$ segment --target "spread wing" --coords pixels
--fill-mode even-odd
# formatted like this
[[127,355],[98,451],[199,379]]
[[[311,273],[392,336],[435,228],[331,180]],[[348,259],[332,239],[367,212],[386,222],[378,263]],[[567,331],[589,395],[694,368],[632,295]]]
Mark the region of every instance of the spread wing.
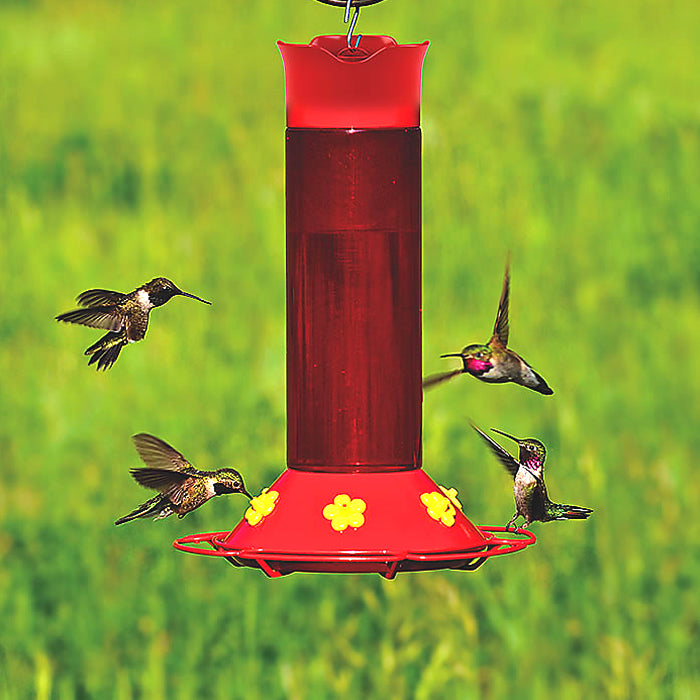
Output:
[[124,301],[127,295],[119,292],[101,289],[91,289],[80,294],[76,299],[77,303],[81,306],[88,307],[115,305]]
[[111,306],[95,306],[73,310],[59,315],[54,318],[59,321],[78,324],[90,327],[116,332],[120,331],[124,323],[124,319],[122,315],[118,310]]
[[495,343],[505,348],[507,346],[509,334],[509,302],[510,280],[510,252],[507,259],[503,282],[502,291],[498,309],[492,338],[490,343]]
[[429,389],[450,379],[458,375],[464,373],[462,369],[430,375],[424,378],[422,383],[423,389]]
[[148,468],[137,468],[129,470],[132,476],[141,486],[159,491],[168,495],[173,503],[179,503],[173,500],[172,495],[179,490],[179,487],[191,476],[182,472],[172,470]]
[[518,471],[520,465],[509,453],[476,426],[475,424],[471,423],[473,428],[483,439],[497,458],[513,478],[514,479]]
[[162,440],[152,435],[144,433],[134,435],[132,439],[139,454],[144,463],[153,470],[167,472],[172,471],[176,473],[185,470],[189,471],[191,475],[193,470],[192,466],[183,455]]

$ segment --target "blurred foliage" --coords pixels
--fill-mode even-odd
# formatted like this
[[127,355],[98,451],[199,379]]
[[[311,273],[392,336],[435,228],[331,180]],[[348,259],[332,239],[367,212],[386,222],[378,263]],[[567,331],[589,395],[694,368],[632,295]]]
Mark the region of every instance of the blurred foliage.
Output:
[[[693,520],[700,496],[695,474],[700,446],[700,372],[695,350],[700,340],[700,74],[697,70],[700,5],[689,0],[604,3],[554,0],[422,3],[404,0],[362,10],[359,31],[391,34],[404,43],[431,39],[424,75],[424,360],[427,373],[446,368],[439,355],[490,336],[507,249],[513,254],[512,343],[556,388],[552,400],[513,386],[487,386],[465,377],[425,396],[425,467],[439,482],[456,486],[471,518],[478,523],[503,524],[513,512],[509,480],[468,427],[467,419],[542,438],[549,448],[551,495],[596,509],[590,521],[539,526],[536,548],[491,562],[474,574],[449,572],[397,577],[296,575],[280,581],[172,550],[170,541],[185,533],[225,529],[243,515],[243,499],[219,499],[183,521],[111,525],[141,497],[126,469],[139,463],[128,436],[143,430],[164,437],[202,467],[237,465],[253,490],[267,485],[284,466],[284,303],[283,76],[274,40],[305,42],[315,34],[342,32],[341,11],[311,2],[0,1],[0,558],[0,698],[79,698],[533,698],[690,698],[699,696],[700,531]],[[127,291],[158,274],[216,303],[209,309],[178,299],[156,313],[146,342],[130,347],[107,375],[88,370],[82,351],[97,334],[51,321],[81,290],[98,286]]]

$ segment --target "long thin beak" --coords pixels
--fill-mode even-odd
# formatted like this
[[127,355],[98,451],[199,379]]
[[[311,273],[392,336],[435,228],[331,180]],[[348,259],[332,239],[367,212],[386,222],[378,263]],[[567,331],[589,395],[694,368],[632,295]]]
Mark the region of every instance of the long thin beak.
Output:
[[520,444],[521,440],[509,434],[497,429],[491,428],[491,430],[504,436]]
[[203,299],[199,297],[192,294],[181,291],[180,290],[179,294],[187,297],[192,298],[206,304],[210,304],[211,306],[211,302]]
[[251,494],[244,488],[242,488],[241,490],[241,494],[242,493],[249,498],[250,501],[253,498]]
[[462,357],[461,353],[451,353],[449,354],[444,354],[440,356],[441,358],[452,357]]

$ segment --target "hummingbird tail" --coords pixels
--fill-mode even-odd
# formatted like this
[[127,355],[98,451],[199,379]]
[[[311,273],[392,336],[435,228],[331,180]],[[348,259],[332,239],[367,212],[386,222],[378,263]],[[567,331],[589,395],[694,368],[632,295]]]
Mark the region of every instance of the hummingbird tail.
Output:
[[555,518],[557,520],[582,519],[586,519],[591,515],[593,511],[587,508],[570,505],[557,504]]
[[137,518],[142,517],[135,511],[120,518],[115,521],[115,525],[119,525],[128,522]]
[[554,393],[542,376],[533,370],[532,372],[536,381],[535,385],[529,387],[544,395],[551,395]]
[[85,355],[92,355],[88,364],[91,365],[97,363],[97,370],[107,370],[115,363],[123,347],[127,344],[126,333],[122,331],[118,333],[109,332],[92,345],[85,350]]
[[169,500],[159,495],[145,502],[129,513],[115,521],[115,525],[119,525],[135,519],[153,517],[156,519],[166,517],[172,513]]

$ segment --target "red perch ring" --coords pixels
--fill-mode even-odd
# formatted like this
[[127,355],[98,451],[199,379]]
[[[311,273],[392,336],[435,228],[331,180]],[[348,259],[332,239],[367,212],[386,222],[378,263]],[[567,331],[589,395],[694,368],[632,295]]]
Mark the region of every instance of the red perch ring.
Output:
[[[391,579],[400,571],[446,569],[475,570],[491,556],[518,551],[535,542],[535,537],[530,531],[507,532],[504,527],[476,527],[464,516],[457,496],[441,488],[421,469],[402,472],[339,474],[287,470],[263,493],[259,511],[254,498],[244,518],[233,531],[190,535],[176,540],[173,546],[182,551],[226,558],[232,565],[257,567],[272,577],[295,572],[374,572]],[[207,542],[213,549],[195,546]],[[264,497],[272,494],[267,505]]]

